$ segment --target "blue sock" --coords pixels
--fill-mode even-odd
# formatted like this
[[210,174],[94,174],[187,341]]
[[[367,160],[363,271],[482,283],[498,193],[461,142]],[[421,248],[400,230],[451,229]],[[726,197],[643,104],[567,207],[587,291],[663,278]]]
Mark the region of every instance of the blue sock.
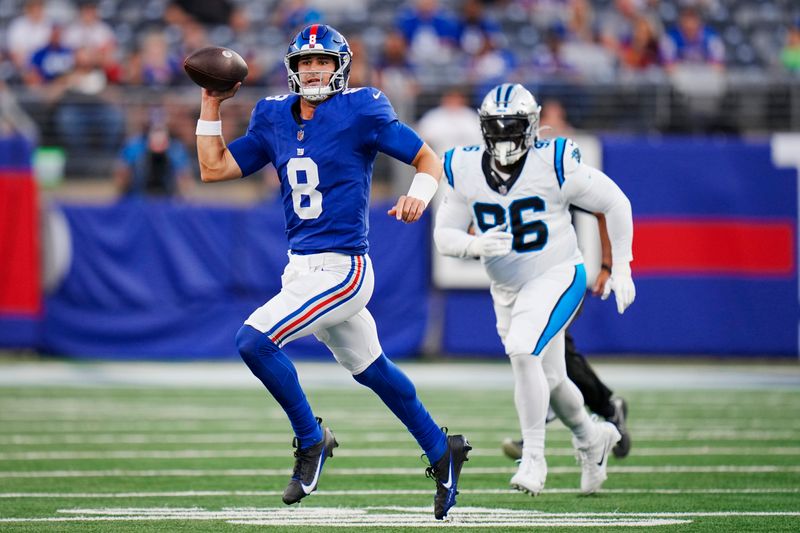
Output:
[[286,412],[299,443],[299,448],[305,448],[321,441],[323,437],[322,431],[314,415],[298,380],[296,369],[286,354],[271,341],[268,336],[248,325],[243,325],[236,335],[236,341],[241,357],[253,373],[263,384]]
[[447,439],[444,433],[436,424],[417,396],[414,385],[406,375],[390,360],[382,353],[366,370],[353,377],[357,382],[372,389],[398,418],[402,421],[422,448],[431,464],[435,464],[444,454],[447,449]]

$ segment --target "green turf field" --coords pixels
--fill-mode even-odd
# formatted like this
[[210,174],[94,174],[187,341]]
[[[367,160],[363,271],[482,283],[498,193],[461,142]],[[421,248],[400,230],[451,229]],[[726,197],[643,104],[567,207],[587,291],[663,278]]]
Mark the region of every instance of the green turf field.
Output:
[[432,518],[433,481],[425,478],[419,451],[407,433],[370,392],[358,386],[307,390],[314,409],[334,431],[341,446],[326,466],[318,492],[304,500],[302,506],[285,507],[279,499],[292,467],[289,427],[281,410],[255,385],[235,388],[0,386],[0,531],[130,532],[135,531],[326,531],[372,530],[393,531],[456,527],[477,531],[506,531],[512,528],[561,531],[582,525],[581,531],[618,529],[629,531],[800,531],[800,390],[789,388],[769,390],[622,390],[630,405],[630,428],[635,444],[630,458],[610,461],[608,480],[601,494],[585,497],[578,494],[579,474],[566,429],[558,422],[549,425],[547,454],[549,470],[546,492],[535,499],[507,488],[516,466],[499,453],[501,438],[517,434],[511,391],[420,388],[420,394],[439,423],[468,436],[474,448],[461,476],[458,506],[451,511],[451,522],[439,523]]

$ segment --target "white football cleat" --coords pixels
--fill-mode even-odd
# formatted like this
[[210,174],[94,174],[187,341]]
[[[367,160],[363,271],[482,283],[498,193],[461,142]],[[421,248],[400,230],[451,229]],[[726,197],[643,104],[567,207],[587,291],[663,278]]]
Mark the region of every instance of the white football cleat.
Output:
[[510,483],[511,487],[517,490],[528,493],[532,496],[537,496],[543,490],[547,474],[547,465],[544,456],[537,456],[523,455],[517,473],[511,478]]
[[608,457],[615,444],[620,440],[621,436],[618,430],[613,424],[604,421],[595,423],[595,429],[596,433],[595,440],[587,446],[581,447],[573,436],[573,445],[576,450],[576,457],[582,468],[581,483],[581,493],[590,495],[600,489],[603,483],[607,478],[607,467]]

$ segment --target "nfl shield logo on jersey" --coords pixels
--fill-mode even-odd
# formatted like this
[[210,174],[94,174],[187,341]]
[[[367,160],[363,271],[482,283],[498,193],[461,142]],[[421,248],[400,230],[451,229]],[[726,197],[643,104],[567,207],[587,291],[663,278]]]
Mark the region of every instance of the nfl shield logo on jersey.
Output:
[[302,130],[298,130],[297,135],[297,139],[298,141],[302,141],[304,137],[304,130],[300,129]]

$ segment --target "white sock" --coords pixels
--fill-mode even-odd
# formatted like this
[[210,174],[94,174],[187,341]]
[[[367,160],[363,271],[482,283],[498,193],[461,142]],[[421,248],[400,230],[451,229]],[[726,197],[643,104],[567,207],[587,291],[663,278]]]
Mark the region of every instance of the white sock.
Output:
[[514,397],[523,439],[523,454],[530,456],[544,454],[545,438],[545,425],[550,396],[549,390],[540,357],[525,353],[526,354],[514,354],[510,356],[515,385]]
[[580,391],[570,379],[565,379],[550,392],[550,405],[561,421],[570,429],[577,440],[583,444],[588,444],[594,440],[595,434],[595,427],[584,406],[584,400]]

